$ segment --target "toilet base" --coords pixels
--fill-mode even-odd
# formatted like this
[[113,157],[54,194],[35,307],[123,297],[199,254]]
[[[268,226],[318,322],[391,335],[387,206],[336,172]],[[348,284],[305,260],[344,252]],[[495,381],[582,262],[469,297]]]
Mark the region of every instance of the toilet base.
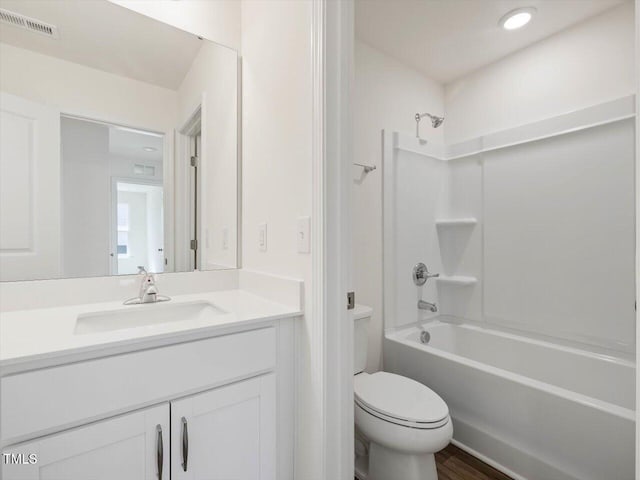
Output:
[[395,451],[371,442],[369,446],[369,462],[367,480],[438,480],[435,457],[434,453],[411,454]]
[[356,455],[355,460],[354,476],[358,480],[368,480],[369,455]]

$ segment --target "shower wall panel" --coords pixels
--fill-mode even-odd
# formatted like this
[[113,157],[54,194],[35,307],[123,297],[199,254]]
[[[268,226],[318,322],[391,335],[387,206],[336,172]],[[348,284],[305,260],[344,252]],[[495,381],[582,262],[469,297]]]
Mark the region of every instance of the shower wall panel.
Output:
[[486,321],[529,331],[625,351],[633,351],[634,321],[634,121],[629,119],[483,154],[484,266],[484,316]]
[[395,180],[389,189],[385,189],[386,200],[394,204],[394,222],[390,227],[394,236],[393,263],[394,272],[385,271],[385,277],[390,276],[394,279],[386,285],[393,289],[396,307],[388,320],[387,325],[399,326],[418,322],[432,313],[416,309],[419,298],[432,302],[436,300],[437,293],[435,282],[431,280],[421,288],[413,284],[412,271],[415,263],[424,262],[432,272],[440,272],[442,268],[435,225],[437,213],[442,210],[447,195],[446,162],[435,158],[395,149],[394,159],[390,164],[394,171],[385,173],[392,174]]

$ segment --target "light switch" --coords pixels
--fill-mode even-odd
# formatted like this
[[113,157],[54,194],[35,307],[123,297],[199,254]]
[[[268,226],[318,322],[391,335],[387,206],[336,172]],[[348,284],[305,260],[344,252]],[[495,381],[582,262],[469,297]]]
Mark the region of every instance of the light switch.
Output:
[[310,253],[310,217],[306,216],[304,217],[299,217],[297,223],[297,245],[299,253]]
[[267,249],[267,225],[268,224],[264,223],[263,224],[259,224],[258,229],[258,246],[260,251],[266,251]]

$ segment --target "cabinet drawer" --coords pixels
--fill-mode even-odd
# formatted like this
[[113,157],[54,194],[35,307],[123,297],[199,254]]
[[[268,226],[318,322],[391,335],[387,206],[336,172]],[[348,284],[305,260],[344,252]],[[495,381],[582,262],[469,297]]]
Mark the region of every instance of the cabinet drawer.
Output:
[[257,330],[109,357],[4,377],[1,381],[1,405],[2,444],[5,445],[120,413],[219,385],[250,375],[274,369],[276,360],[276,342],[275,329],[271,327]]

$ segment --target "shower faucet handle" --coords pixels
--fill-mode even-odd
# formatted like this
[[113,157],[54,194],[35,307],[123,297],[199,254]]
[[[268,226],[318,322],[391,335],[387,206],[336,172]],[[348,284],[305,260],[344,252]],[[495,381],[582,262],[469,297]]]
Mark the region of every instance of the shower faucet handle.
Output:
[[419,263],[414,266],[413,271],[413,280],[416,285],[420,286],[424,285],[429,278],[434,278],[439,277],[440,273],[429,273],[427,266],[423,263]]

